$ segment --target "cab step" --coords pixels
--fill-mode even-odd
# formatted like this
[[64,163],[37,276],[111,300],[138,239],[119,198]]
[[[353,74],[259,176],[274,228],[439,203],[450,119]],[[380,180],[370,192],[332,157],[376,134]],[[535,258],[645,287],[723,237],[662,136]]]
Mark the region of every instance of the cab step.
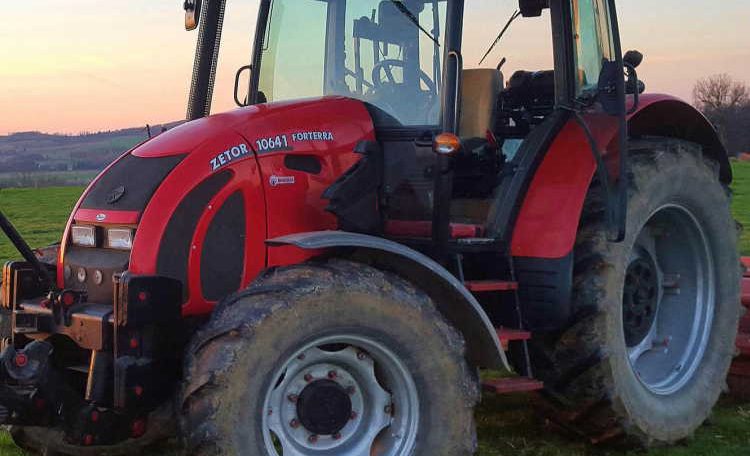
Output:
[[739,350],[742,356],[750,356],[750,333],[738,333],[736,341],[736,346]]
[[487,280],[482,280],[480,281],[469,281],[465,282],[465,285],[468,290],[477,293],[491,292],[508,291],[513,291],[518,289],[518,283],[511,281]]
[[503,348],[507,350],[509,342],[516,341],[526,341],[530,340],[532,336],[531,332],[521,330],[505,328],[500,327],[496,329],[497,334],[503,347]]
[[741,293],[742,299],[742,303],[745,307],[750,308],[750,277],[746,276],[742,279],[742,289]]
[[[431,238],[433,229],[431,221],[388,220],[385,225],[385,232],[387,235],[401,237],[410,237]],[[480,225],[459,223],[450,223],[449,227],[451,239],[458,239],[475,238],[483,236],[485,230],[484,226]]]
[[543,389],[544,386],[542,382],[531,378],[523,377],[510,377],[504,378],[484,381],[482,384],[483,391],[491,393],[502,394],[507,394],[537,391]]

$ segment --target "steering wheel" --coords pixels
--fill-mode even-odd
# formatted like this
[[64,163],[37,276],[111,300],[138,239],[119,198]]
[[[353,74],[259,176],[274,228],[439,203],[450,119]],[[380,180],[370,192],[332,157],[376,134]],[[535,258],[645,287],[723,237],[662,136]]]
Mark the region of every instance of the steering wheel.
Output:
[[[380,78],[381,71],[385,70],[386,77],[391,84],[396,84],[395,78],[392,72],[392,67],[405,67],[405,62],[400,60],[390,59],[379,61],[373,68],[372,73],[372,81],[376,89],[382,86],[383,82]],[[420,80],[425,83],[430,93],[435,94],[438,92],[435,84],[430,77],[424,71],[420,70]]]

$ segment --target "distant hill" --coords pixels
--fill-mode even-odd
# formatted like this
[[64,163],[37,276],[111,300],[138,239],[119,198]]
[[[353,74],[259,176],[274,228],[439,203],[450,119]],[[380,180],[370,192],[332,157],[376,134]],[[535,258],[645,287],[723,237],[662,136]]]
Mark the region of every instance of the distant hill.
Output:
[[[73,135],[48,134],[37,132],[22,132],[0,137],[0,173],[25,173],[67,171],[99,171],[121,154],[148,137],[146,127],[132,128],[121,130]],[[151,126],[152,135],[158,134],[165,128],[169,130],[180,123],[176,122],[170,124]]]

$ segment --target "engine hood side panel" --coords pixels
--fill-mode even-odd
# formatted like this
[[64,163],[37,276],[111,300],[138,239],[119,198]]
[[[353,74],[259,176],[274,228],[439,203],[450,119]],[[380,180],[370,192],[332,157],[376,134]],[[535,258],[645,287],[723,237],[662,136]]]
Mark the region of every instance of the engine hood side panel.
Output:
[[[328,201],[322,198],[322,194],[356,163],[362,156],[353,152],[360,141],[375,140],[374,126],[371,117],[362,102],[343,98],[323,98],[294,105],[258,108],[265,114],[262,123],[252,124],[252,130],[242,132],[251,142],[257,153],[267,203],[268,237],[272,238],[294,233],[338,228],[338,222],[335,216],[326,211]],[[269,250],[269,265],[290,264],[306,260],[311,254],[295,247],[283,247]]]

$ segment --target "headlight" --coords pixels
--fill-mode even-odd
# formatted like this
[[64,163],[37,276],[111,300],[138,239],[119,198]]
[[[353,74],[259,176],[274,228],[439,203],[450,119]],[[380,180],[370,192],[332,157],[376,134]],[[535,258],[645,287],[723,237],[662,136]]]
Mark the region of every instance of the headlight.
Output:
[[132,250],[133,236],[133,230],[126,228],[113,228],[107,230],[107,235],[106,246],[111,249],[128,250]]
[[91,226],[83,226],[77,225],[72,227],[71,231],[72,237],[72,244],[83,247],[97,247],[96,228]]

